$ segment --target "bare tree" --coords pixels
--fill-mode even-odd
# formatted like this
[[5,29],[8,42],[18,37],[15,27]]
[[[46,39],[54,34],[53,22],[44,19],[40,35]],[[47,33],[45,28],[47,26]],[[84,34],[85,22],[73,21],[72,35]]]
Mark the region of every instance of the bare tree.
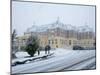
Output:
[[17,51],[15,49],[14,42],[16,41],[14,41],[16,37],[17,34],[15,29],[14,29],[12,34],[11,37],[12,49],[12,58],[15,58],[16,57],[15,54]]

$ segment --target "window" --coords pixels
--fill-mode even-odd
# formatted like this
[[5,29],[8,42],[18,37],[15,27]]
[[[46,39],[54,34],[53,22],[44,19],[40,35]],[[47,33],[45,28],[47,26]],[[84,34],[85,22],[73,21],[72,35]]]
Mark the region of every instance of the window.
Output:
[[56,45],[56,48],[58,48],[58,45]]
[[69,40],[69,45],[71,45],[71,40]]
[[55,44],[57,44],[57,39],[55,39]]
[[50,44],[50,40],[48,40],[49,45]]
[[52,44],[54,44],[54,41],[52,39]]

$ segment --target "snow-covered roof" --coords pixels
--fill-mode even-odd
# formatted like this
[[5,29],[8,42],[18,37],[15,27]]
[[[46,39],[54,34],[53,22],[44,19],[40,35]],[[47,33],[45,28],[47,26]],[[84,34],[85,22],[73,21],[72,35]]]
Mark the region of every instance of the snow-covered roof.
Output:
[[66,30],[75,30],[80,32],[93,31],[91,27],[90,29],[90,27],[86,25],[77,27],[70,24],[64,24],[58,20],[54,22],[49,24],[39,25],[41,26],[37,25],[34,25],[26,30],[28,31],[26,32],[43,32],[49,30],[47,29],[51,29],[60,28]]
[[79,26],[78,29],[79,32],[86,32],[93,31],[93,29],[87,25],[83,25],[85,26]]

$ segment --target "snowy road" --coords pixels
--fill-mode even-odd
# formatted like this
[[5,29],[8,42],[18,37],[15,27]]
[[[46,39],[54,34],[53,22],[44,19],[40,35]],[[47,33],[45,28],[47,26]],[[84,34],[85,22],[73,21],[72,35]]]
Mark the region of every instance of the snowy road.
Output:
[[[63,71],[73,70],[77,70],[90,69],[95,69],[95,65],[93,64],[97,63],[95,61],[95,57],[91,57],[91,58],[85,60],[77,63],[77,64],[71,66],[63,69],[60,71],[65,70]],[[90,67],[90,65],[91,65],[91,66]],[[88,68],[87,69],[87,67],[88,67]]]
[[25,64],[12,67],[12,74],[17,73],[31,73],[40,72],[44,72],[59,71],[72,70],[76,70],[83,69],[89,66],[90,64],[90,66],[94,68],[96,66],[92,65],[94,66],[91,66],[91,64],[95,63],[95,50],[91,50],[79,51],[78,50],[76,51],[71,50],[67,51],[65,53],[65,50],[62,54],[60,51],[57,51],[61,53],[57,54],[56,51],[52,58],[47,59],[40,61],[29,63]]

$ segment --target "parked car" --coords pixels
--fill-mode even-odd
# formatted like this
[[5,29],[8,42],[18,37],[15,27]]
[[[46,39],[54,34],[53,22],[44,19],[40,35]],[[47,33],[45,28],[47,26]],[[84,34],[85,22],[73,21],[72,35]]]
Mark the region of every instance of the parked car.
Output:
[[84,50],[84,48],[80,46],[73,46],[73,50]]

